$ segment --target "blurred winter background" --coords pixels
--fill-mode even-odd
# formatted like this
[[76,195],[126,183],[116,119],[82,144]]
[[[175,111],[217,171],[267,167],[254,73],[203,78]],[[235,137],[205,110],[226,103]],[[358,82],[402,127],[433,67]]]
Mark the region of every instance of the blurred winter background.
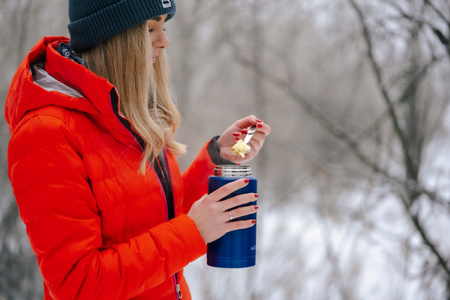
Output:
[[[224,270],[207,267],[203,257],[185,269],[194,299],[243,299],[450,299],[450,59],[450,2],[446,0],[246,0],[179,0],[177,16],[165,26],[172,43],[169,49],[172,66],[173,84],[183,118],[178,137],[189,146],[189,153],[180,159],[181,167],[185,168],[206,139],[218,134],[237,118],[253,114],[271,125],[273,130],[257,160],[250,163],[259,179],[258,249],[256,267],[242,270]],[[67,1],[51,0],[0,0],[0,299],[42,299],[42,280],[20,219],[7,175],[6,153],[10,135],[4,117],[4,102],[11,78],[24,56],[41,37],[47,35],[67,35]]]

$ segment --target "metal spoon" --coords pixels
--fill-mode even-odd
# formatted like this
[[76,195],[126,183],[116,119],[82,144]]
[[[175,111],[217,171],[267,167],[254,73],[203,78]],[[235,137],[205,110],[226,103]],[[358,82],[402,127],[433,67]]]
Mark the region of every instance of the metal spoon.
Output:
[[248,154],[246,153],[250,152],[251,148],[248,144],[251,139],[256,131],[257,126],[256,125],[252,125],[248,130],[246,137],[245,137],[243,142],[248,145],[247,151],[243,154]]

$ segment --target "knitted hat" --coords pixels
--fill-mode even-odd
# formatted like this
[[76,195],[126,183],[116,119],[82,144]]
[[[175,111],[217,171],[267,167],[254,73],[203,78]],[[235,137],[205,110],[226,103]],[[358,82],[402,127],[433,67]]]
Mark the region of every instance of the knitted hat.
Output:
[[176,5],[175,0],[69,0],[69,17],[70,21],[68,28],[70,35],[70,46],[75,51],[82,51],[90,49],[98,44],[111,38],[120,33],[141,23],[158,16],[168,14],[167,20],[173,17],[176,11]]

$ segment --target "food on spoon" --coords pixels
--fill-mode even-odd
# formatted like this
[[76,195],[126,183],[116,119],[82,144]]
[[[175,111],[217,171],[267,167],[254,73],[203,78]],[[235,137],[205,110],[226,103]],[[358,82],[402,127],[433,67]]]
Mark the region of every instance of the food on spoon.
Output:
[[236,144],[232,147],[232,153],[237,156],[242,156],[240,157],[245,158],[245,154],[249,152],[249,148],[251,148],[242,140],[238,140]]

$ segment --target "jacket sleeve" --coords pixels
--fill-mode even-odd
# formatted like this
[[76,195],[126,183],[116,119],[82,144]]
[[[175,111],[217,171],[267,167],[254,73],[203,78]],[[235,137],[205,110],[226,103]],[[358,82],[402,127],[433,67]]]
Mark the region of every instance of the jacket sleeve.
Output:
[[194,160],[190,166],[183,172],[182,177],[184,185],[184,212],[187,213],[194,202],[198,200],[205,194],[208,192],[208,180],[209,176],[214,174],[214,169],[216,165],[212,160],[209,154],[208,150],[211,140],[203,146]]
[[159,284],[192,261],[204,254],[204,242],[191,219],[185,215],[181,215],[123,243],[109,248],[102,248],[101,220],[94,196],[91,190],[82,155],[79,150],[76,137],[62,121],[53,116],[40,115],[30,118],[14,132],[8,150],[9,175],[17,201],[21,217],[25,224],[28,236],[33,250],[36,255],[43,278],[53,298],[58,299],[121,299],[133,297]]

